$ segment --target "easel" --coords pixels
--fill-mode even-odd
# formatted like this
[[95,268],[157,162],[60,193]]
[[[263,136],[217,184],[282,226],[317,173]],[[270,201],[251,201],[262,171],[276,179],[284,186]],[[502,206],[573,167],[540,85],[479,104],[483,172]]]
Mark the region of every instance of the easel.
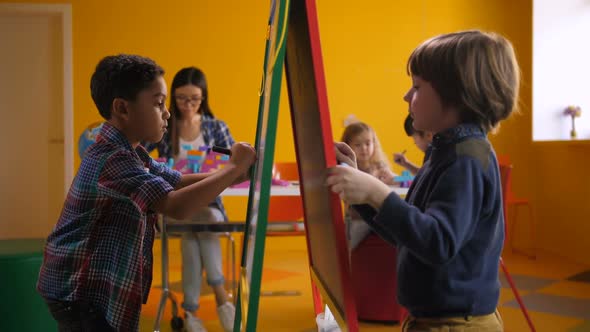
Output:
[[334,153],[320,43],[315,0],[272,0],[264,62],[264,71],[260,96],[257,130],[255,145],[258,152],[258,161],[253,170],[253,181],[250,187],[242,256],[241,273],[237,302],[234,332],[245,331],[256,331],[267,220],[283,64],[286,72],[293,129],[305,214],[305,226],[316,315],[323,310],[322,300],[327,303],[334,315],[342,331],[359,331],[355,306],[350,288],[348,258],[341,203],[338,197],[330,192],[324,184],[326,169],[336,165]]

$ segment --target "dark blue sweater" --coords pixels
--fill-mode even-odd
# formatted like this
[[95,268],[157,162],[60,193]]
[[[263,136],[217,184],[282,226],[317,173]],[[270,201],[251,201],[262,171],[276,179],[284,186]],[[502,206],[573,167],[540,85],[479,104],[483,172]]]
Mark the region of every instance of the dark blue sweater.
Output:
[[429,157],[413,182],[405,201],[394,193],[389,194],[378,212],[366,205],[355,206],[363,217],[383,239],[398,246],[398,300],[414,317],[436,317],[482,315],[494,312],[498,303],[500,286],[498,276],[499,259],[504,239],[504,223],[502,211],[501,185],[497,161],[493,150],[483,131],[473,125],[462,125],[434,136]]

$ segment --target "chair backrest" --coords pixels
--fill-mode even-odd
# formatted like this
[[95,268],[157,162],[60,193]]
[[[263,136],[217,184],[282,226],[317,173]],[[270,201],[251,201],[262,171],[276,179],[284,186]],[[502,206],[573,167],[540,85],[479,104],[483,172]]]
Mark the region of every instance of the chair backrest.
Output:
[[[503,198],[506,203],[511,200],[514,196],[512,189],[512,171],[513,165],[511,161],[509,156],[504,154],[499,154],[501,155],[497,155],[497,158],[501,173],[502,173],[502,167],[506,170],[503,172],[507,172],[505,181],[507,183],[502,182],[503,190]],[[510,171],[506,171],[509,167]]]
[[504,165],[500,164],[499,167],[501,179],[502,193],[502,197],[504,213],[504,216],[506,216],[506,211],[508,194],[511,184],[512,166],[510,165]]
[[[303,205],[301,196],[271,196],[269,205],[268,218],[268,223],[281,223],[279,222],[291,223],[293,227],[293,231],[277,232],[267,232],[267,235],[305,235],[303,228],[300,225],[304,216]],[[296,181],[299,179],[298,166],[296,162],[277,162],[275,165],[275,170],[278,178],[283,180]]]
[[504,221],[505,238],[509,237],[508,236],[507,217],[507,210],[508,200],[511,190],[512,165],[507,164],[499,163],[499,167],[501,179],[502,201]]
[[498,154],[497,156],[498,164],[501,165],[510,165],[512,164],[510,159],[509,155],[505,154]]
[[296,162],[278,162],[274,164],[279,180],[280,179],[291,181],[298,181],[299,177],[298,166]]

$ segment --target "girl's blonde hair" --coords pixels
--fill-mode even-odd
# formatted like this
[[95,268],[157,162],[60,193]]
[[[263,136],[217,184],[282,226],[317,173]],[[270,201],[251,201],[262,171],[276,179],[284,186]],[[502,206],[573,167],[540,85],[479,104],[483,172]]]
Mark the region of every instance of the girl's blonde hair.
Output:
[[509,117],[511,113],[517,109],[520,80],[520,72],[512,44],[504,37],[495,33],[487,33],[475,30],[440,35],[424,42],[414,50],[409,59],[407,65],[408,74],[415,75],[431,83],[445,105],[455,107],[458,111],[462,122],[475,124],[487,131],[494,129],[499,122]]
[[342,134],[341,141],[349,145],[354,138],[361,134],[365,132],[369,132],[373,139],[374,148],[374,152],[369,161],[366,165],[358,165],[359,169],[366,172],[370,172],[374,170],[380,169],[384,167],[391,168],[388,160],[381,147],[380,142],[374,130],[368,125],[362,122],[355,122],[347,126]]

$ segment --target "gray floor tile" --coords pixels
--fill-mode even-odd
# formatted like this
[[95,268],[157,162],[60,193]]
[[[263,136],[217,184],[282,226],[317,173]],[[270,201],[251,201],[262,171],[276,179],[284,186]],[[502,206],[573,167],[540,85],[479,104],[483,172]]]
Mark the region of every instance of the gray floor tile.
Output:
[[[553,279],[547,279],[535,277],[519,275],[511,274],[513,280],[518,290],[534,291],[548,286],[549,285],[558,281]],[[503,288],[511,288],[503,272],[500,275],[501,284]]]
[[[558,296],[546,294],[533,293],[521,297],[527,309],[531,311],[543,312],[558,315],[590,320],[590,299],[579,299],[575,298]],[[519,308],[519,306],[516,300],[514,300],[503,304],[503,306]]]

